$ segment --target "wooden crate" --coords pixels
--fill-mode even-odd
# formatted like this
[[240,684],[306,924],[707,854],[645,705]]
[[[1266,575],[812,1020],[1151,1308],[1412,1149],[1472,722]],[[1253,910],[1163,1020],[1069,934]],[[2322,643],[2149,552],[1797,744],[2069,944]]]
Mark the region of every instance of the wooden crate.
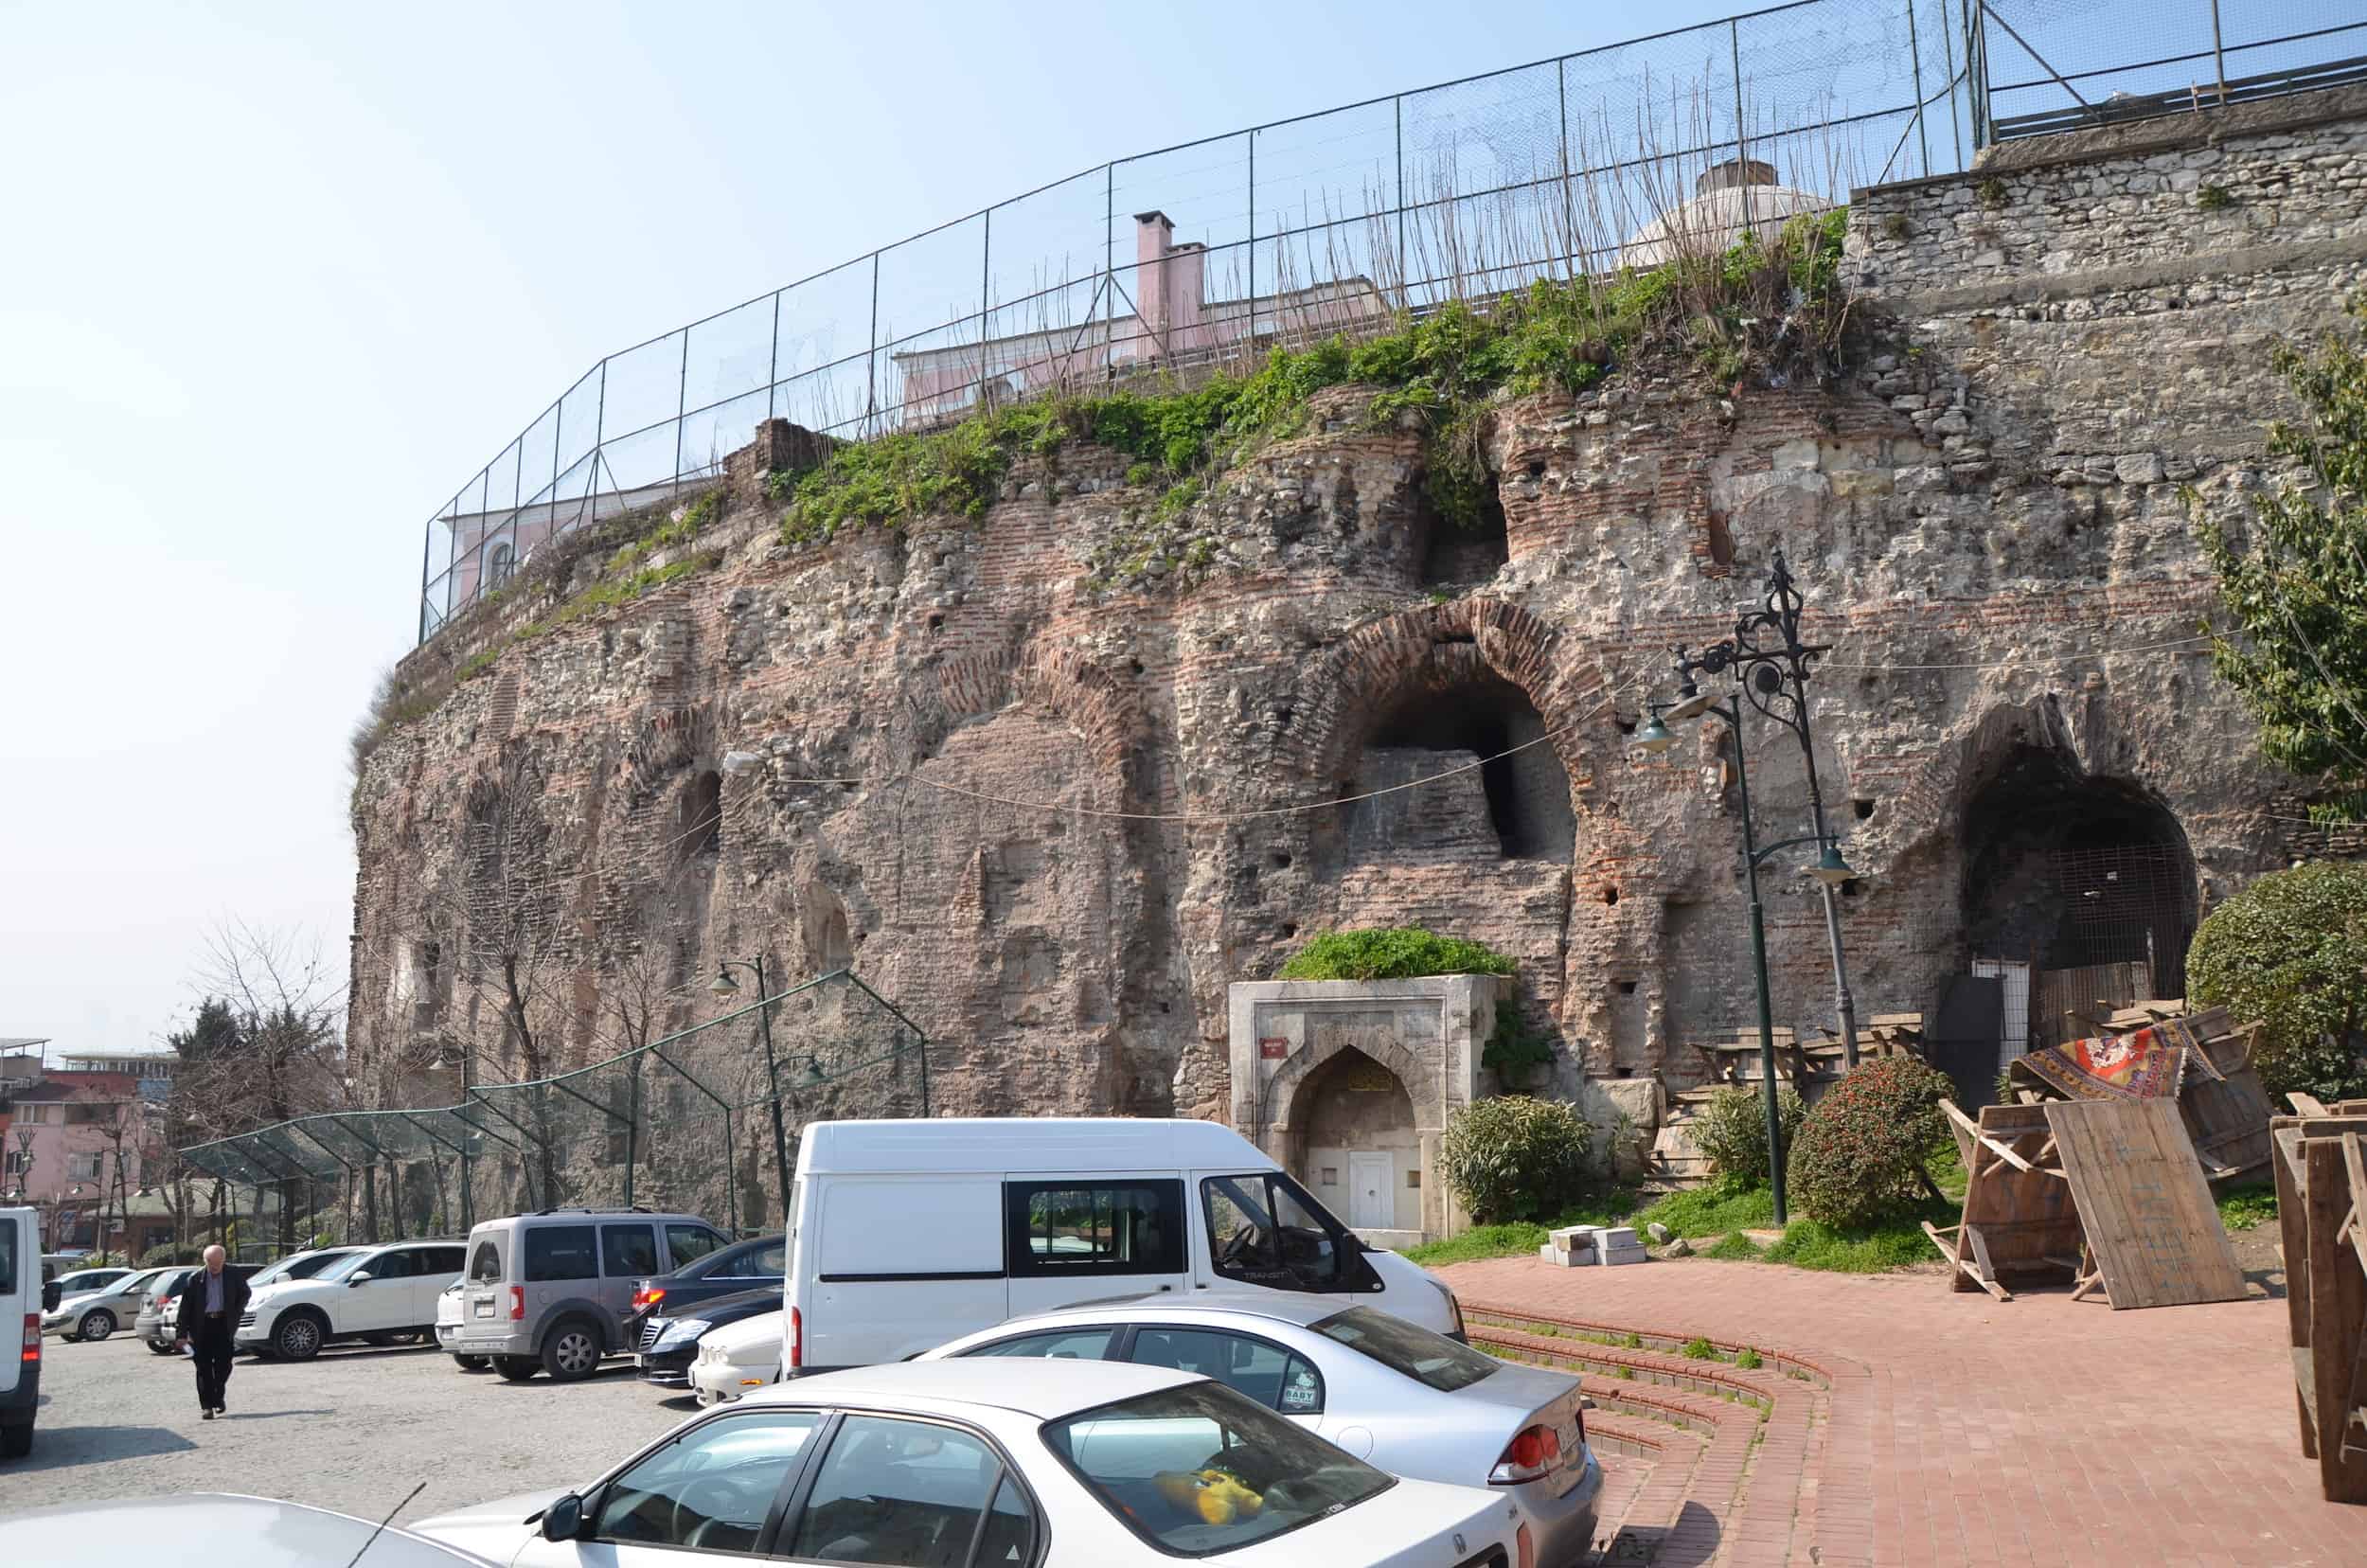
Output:
[[2362,1169],[2361,1145],[2367,1141],[2367,1114],[2277,1116],[2270,1126],[2281,1238],[2287,1277],[2288,1330],[2303,1455],[2318,1461],[2323,1495],[2327,1501],[2367,1505],[2367,1411],[2358,1410],[2362,1351],[2367,1349],[2367,1234],[2359,1217],[2367,1212],[2367,1169]]

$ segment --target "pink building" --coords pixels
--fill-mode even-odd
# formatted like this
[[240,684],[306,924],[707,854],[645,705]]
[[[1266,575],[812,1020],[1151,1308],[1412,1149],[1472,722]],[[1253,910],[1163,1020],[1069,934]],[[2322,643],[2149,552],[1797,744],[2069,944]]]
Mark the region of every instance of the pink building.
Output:
[[1254,299],[1208,299],[1205,244],[1174,242],[1172,220],[1156,210],[1136,215],[1138,251],[1130,291],[1112,294],[1112,302],[1133,309],[1103,312],[1088,323],[1046,328],[975,343],[898,352],[904,422],[924,425],[940,421],[976,403],[983,389],[988,399],[1007,401],[1055,387],[1091,385],[1125,373],[1161,365],[1184,365],[1258,353],[1274,343],[1301,344],[1387,318],[1389,302],[1372,281],[1360,276],[1306,287],[1258,293]]
[[[36,1049],[0,1057],[0,1077],[10,1108],[0,1134],[0,1201],[28,1203],[42,1210],[47,1247],[134,1252],[145,1238],[128,1234],[122,1211],[164,1160],[152,1119],[144,1114],[139,1086],[143,1076],[169,1076],[172,1058],[67,1059],[61,1064],[45,1064]],[[107,1238],[99,1239],[101,1212],[107,1216]]]

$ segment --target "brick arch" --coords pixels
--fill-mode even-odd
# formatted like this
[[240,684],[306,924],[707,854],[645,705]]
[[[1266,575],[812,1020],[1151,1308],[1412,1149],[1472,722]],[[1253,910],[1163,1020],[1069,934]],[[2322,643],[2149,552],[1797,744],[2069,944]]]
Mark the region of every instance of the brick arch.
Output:
[[1294,728],[1292,750],[1315,785],[1339,777],[1395,699],[1424,689],[1445,690],[1479,673],[1493,673],[1521,690],[1555,737],[1550,745],[1571,784],[1574,805],[1587,811],[1595,793],[1595,763],[1589,715],[1611,726],[1611,711],[1595,712],[1606,691],[1600,668],[1583,655],[1582,645],[1523,608],[1499,599],[1473,598],[1409,610],[1359,629],[1333,646],[1301,685],[1304,722]]
[[1443,1107],[1446,1098],[1437,1069],[1426,1068],[1411,1050],[1393,1042],[1377,1040],[1365,1045],[1341,1042],[1299,1046],[1267,1083],[1258,1136],[1262,1146],[1270,1147],[1272,1137],[1292,1135],[1292,1129],[1305,1126],[1300,1101],[1321,1069],[1347,1051],[1357,1051],[1389,1069],[1413,1102],[1416,1132],[1427,1134],[1444,1131]]
[[1123,793],[1133,794],[1138,752],[1147,737],[1144,715],[1129,686],[1089,657],[1074,650],[1038,645],[1020,650],[955,656],[937,665],[910,699],[915,712],[926,728],[941,731],[970,719],[993,714],[1017,703],[1047,711],[1079,737],[1094,766],[1120,779]]

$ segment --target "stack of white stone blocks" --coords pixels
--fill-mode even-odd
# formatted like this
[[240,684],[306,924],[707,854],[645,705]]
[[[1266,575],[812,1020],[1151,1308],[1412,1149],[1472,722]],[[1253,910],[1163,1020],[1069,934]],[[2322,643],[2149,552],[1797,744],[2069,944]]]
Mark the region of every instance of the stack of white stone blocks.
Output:
[[1539,1248],[1539,1259],[1559,1267],[1615,1265],[1644,1261],[1647,1254],[1632,1228],[1581,1225],[1551,1231],[1549,1241]]

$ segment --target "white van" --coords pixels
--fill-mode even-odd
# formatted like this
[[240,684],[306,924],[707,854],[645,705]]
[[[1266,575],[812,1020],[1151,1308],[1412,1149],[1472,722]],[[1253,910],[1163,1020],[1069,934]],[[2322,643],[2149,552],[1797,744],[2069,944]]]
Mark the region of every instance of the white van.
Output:
[[1369,1248],[1249,1141],[1223,1125],[1199,1120],[1008,1118],[816,1122],[803,1131],[792,1195],[783,1332],[785,1376],[899,1361],[1006,1318],[1090,1300],[1223,1288],[1320,1294],[1372,1307],[1460,1340],[1460,1310],[1448,1287],[1395,1253]]
[[0,1343],[0,1458],[22,1458],[30,1452],[39,1396],[39,1380],[43,1349],[42,1317],[58,1307],[62,1292],[55,1282],[44,1282],[37,1211],[29,1207],[0,1207],[0,1324],[9,1330],[7,1342]]

